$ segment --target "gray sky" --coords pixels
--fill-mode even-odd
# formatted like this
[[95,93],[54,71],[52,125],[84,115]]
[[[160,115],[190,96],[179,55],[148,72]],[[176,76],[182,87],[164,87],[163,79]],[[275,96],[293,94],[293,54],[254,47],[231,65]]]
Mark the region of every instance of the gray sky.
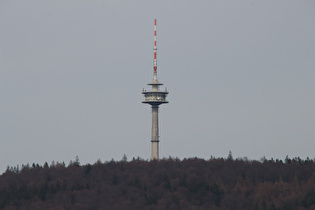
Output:
[[4,171],[7,165],[63,161],[67,164],[78,155],[82,164],[93,163],[98,159],[104,161],[112,159],[120,160],[125,153],[129,159],[139,156],[145,159],[150,158],[151,107],[143,103],[142,88],[149,88],[146,84],[152,79],[153,63],[153,20],[157,17],[158,77],[169,90],[169,104],[160,106],[160,157],[172,156],[181,158],[198,157],[207,159],[211,156],[226,158],[230,149],[235,157],[246,157],[259,160],[262,156],[284,159],[286,155],[314,158],[315,138],[315,0],[251,0],[177,1],[65,0],[2,0],[0,4],[0,136],[0,172]]

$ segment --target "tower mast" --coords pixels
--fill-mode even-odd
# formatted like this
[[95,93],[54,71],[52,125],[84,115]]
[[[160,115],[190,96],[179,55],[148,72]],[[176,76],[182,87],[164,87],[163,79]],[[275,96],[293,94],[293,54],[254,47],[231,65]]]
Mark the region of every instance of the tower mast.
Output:
[[151,144],[151,160],[155,160],[154,159],[158,160],[159,158],[159,137],[158,116],[158,111],[159,105],[164,103],[168,103],[169,102],[165,100],[168,93],[166,89],[164,90],[166,91],[160,91],[159,86],[163,85],[164,84],[158,82],[157,75],[157,53],[156,36],[157,34],[156,29],[156,25],[157,21],[158,20],[154,19],[154,45],[153,52],[154,50],[153,71],[153,79],[152,83],[147,84],[151,86],[152,86],[152,90],[150,91],[143,90],[142,94],[144,94],[145,99],[146,100],[141,103],[146,103],[151,105],[152,111],[152,123]]
[[154,20],[154,49],[153,47],[154,54],[153,67],[154,69],[153,80],[157,80],[157,46],[156,43],[157,45],[156,41],[157,43],[156,39],[157,41],[156,36],[157,36],[156,25],[157,20],[155,18]]

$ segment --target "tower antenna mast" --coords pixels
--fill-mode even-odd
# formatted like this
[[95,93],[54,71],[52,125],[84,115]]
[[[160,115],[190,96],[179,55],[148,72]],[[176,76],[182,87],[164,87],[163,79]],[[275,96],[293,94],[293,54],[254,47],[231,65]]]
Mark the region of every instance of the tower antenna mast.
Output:
[[156,39],[157,35],[156,26],[157,21],[158,20],[154,19],[154,49],[153,47],[154,55],[153,67],[154,69],[154,78],[152,79],[157,80],[157,37]]
[[151,160],[155,160],[154,159],[158,160],[159,158],[159,136],[158,115],[158,111],[159,105],[164,103],[168,103],[169,102],[165,100],[168,94],[167,90],[163,91],[161,91],[158,87],[164,84],[158,82],[157,75],[157,53],[156,36],[157,34],[156,29],[156,25],[157,21],[158,20],[154,19],[154,45],[153,52],[154,50],[153,71],[153,79],[152,83],[147,84],[151,86],[152,86],[152,90],[148,91],[147,92],[144,88],[142,94],[144,94],[145,100],[141,103],[146,103],[151,105],[152,111],[152,123],[151,144]]

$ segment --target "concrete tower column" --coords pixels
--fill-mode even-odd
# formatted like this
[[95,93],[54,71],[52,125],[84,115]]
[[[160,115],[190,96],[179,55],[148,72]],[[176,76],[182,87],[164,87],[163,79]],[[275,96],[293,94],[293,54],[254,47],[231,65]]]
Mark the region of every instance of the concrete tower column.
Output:
[[152,161],[154,159],[158,160],[159,158],[159,135],[158,118],[158,110],[159,106],[157,105],[152,105],[152,127],[151,140],[152,144],[151,157]]

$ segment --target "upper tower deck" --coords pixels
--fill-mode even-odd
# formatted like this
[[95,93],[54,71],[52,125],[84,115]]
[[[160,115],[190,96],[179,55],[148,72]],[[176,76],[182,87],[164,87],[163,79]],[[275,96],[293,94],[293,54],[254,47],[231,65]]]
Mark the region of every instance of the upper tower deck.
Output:
[[168,93],[167,89],[165,87],[165,91],[163,91],[159,90],[159,86],[164,84],[156,82],[158,83],[151,83],[147,84],[152,86],[152,90],[146,91],[148,90],[143,89],[142,95],[143,93],[145,97],[145,101],[141,102],[143,103],[147,103],[153,105],[159,105],[163,103],[167,103],[169,102],[165,100]]

